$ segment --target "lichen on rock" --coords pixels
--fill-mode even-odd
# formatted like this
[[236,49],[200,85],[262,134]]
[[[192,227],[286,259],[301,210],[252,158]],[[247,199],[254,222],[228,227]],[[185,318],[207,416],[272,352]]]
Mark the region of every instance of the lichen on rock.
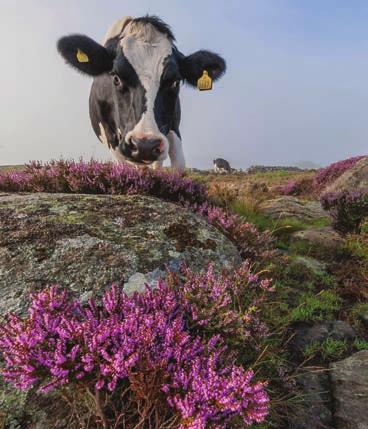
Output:
[[99,294],[112,283],[127,284],[131,292],[133,283],[139,289],[136,278],[151,284],[168,268],[178,269],[183,262],[194,270],[201,270],[211,261],[217,269],[228,268],[240,262],[239,254],[234,244],[201,217],[184,208],[152,197],[135,195],[115,196],[56,194],[39,194],[11,195],[0,195],[0,227],[2,232],[0,238],[0,315],[12,310],[22,314],[28,306],[29,294],[51,284],[57,284],[72,289],[83,301],[93,294]]

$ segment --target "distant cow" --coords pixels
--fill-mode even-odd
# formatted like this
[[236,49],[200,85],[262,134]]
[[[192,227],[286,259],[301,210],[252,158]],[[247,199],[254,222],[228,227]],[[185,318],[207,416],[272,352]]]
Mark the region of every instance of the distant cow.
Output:
[[231,172],[231,168],[229,162],[221,158],[216,158],[218,159],[213,160],[214,170],[215,172],[224,173],[229,173]]
[[58,51],[68,63],[81,72],[94,77],[89,100],[90,119],[95,133],[111,152],[118,161],[125,161],[135,164],[159,167],[169,155],[172,167],[181,170],[185,168],[185,162],[179,129],[180,119],[180,104],[179,97],[180,83],[184,81],[195,87],[199,78],[205,75],[215,80],[221,77],[225,71],[225,61],[218,55],[208,51],[201,50],[187,56],[180,52],[175,43],[175,39],[170,27],[157,17],[147,16],[138,18],[127,17],[116,22],[108,31],[102,45],[84,35],[72,35],[61,38],[58,42]]

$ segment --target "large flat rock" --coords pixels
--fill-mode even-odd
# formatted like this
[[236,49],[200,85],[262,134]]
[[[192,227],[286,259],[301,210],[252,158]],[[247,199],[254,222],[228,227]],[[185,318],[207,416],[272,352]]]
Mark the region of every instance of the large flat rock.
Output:
[[0,316],[9,311],[24,313],[29,301],[29,294],[51,284],[58,284],[71,289],[84,301],[94,294],[99,294],[113,282],[125,285],[127,291],[141,290],[144,282],[153,283],[163,273],[166,267],[176,270],[183,261],[194,270],[203,269],[211,261],[217,269],[232,267],[241,260],[234,244],[201,217],[182,207],[147,196],[122,196],[43,194],[9,195],[1,194],[0,202]]
[[303,200],[292,196],[282,196],[269,200],[268,200],[261,204],[260,209],[263,213],[275,219],[284,218],[296,218],[303,221],[309,221],[328,216],[328,215],[323,209],[320,203],[316,201]]

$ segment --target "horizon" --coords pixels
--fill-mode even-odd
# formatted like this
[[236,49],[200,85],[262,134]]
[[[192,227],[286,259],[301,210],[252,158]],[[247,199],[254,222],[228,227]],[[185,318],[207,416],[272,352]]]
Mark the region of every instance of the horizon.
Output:
[[103,2],[82,0],[77,3],[70,0],[51,4],[43,0],[5,0],[0,6],[0,31],[3,48],[1,75],[3,92],[0,103],[1,118],[0,165],[22,164],[33,159],[44,161],[60,158],[111,160],[110,155],[93,133],[88,116],[88,96],[92,81],[67,67],[56,52],[56,41],[60,36],[71,33],[83,33],[100,42],[108,27],[123,15],[141,16],[148,13],[159,16],[172,27],[179,49],[188,54],[200,49],[209,49],[222,55],[227,62],[228,70],[224,77],[214,85],[213,91],[202,93],[184,86],[181,90],[183,146],[188,168],[210,169],[214,158],[226,158],[234,168],[245,169],[251,165],[279,165],[292,166],[308,161],[322,167],[338,160],[367,153],[368,124],[364,114],[368,91],[365,80],[368,70],[367,50],[368,42],[366,23],[368,16],[368,4],[362,1],[347,4],[341,1],[331,2],[276,0],[244,1],[232,0],[216,7],[208,0],[197,3],[191,0],[184,4],[167,0],[111,1]]

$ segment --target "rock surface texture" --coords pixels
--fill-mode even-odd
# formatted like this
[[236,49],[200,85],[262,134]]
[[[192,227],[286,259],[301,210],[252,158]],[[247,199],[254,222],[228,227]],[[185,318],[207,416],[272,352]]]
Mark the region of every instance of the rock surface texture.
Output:
[[368,429],[368,349],[354,354],[348,358],[332,364],[330,376],[331,377],[333,394],[335,405],[335,421],[336,429]]
[[217,269],[233,266],[241,260],[234,244],[215,228],[207,224],[204,219],[177,205],[146,196],[113,196],[48,194],[8,195],[2,194],[0,200],[0,315],[10,311],[23,313],[28,305],[30,292],[34,292],[50,284],[57,284],[72,289],[84,302],[93,294],[99,294],[113,282],[125,285],[128,293],[141,289],[144,282],[151,284],[163,273],[166,267],[176,270],[183,261],[192,269],[202,269],[211,261]]
[[296,218],[303,221],[308,221],[319,218],[326,217],[327,213],[322,208],[321,204],[317,201],[312,201],[302,200],[292,196],[282,196],[263,203],[260,208],[262,212],[271,217],[276,219],[279,218]]
[[296,333],[291,342],[292,347],[295,352],[300,353],[309,345],[315,342],[319,342],[320,343],[328,339],[331,339],[341,341],[350,341],[354,339],[356,334],[353,328],[345,322],[340,320],[333,321],[326,321],[315,324],[311,326],[306,326],[296,329]]
[[340,247],[344,242],[343,238],[334,230],[330,227],[322,227],[320,228],[314,228],[302,231],[298,231],[292,234],[291,239],[293,241],[299,241],[301,240],[315,246],[319,246],[323,248],[332,249],[336,249]]
[[325,190],[325,192],[331,192],[350,191],[354,192],[359,191],[363,191],[368,192],[368,157],[365,157],[356,163],[354,167],[348,170],[344,173],[336,180],[329,186]]

